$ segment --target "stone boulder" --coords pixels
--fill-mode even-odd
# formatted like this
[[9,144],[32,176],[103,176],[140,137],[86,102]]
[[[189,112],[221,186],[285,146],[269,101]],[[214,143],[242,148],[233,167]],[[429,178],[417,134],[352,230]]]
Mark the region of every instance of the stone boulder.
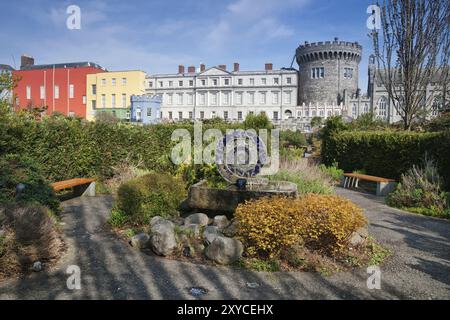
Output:
[[192,214],[185,218],[184,224],[186,225],[195,224],[202,226],[207,226],[209,223],[209,218],[206,214],[202,213],[194,213],[196,214]]
[[150,221],[150,226],[153,226],[158,223],[162,221],[166,221],[165,219],[160,216],[157,216],[153,217]]
[[134,236],[130,239],[130,245],[135,248],[140,249],[148,247],[150,238],[151,237],[147,234],[145,233],[141,233]]
[[243,253],[244,249],[243,244],[239,241],[235,239],[222,236],[219,236],[206,248],[205,253],[206,257],[215,262],[219,264],[226,265],[231,264],[239,260]]
[[222,235],[219,231],[218,227],[214,226],[207,226],[204,231],[203,234],[203,238],[204,238],[206,243],[209,244],[213,242],[216,238]]
[[41,262],[39,261],[35,261],[37,262],[34,262],[32,266],[32,270],[35,272],[39,272],[43,270],[43,266]]
[[174,225],[172,222],[162,219],[164,220],[160,220],[151,227],[151,235],[150,239],[151,245],[152,250],[157,254],[162,256],[166,256],[170,255],[177,246],[177,243],[174,229]]
[[367,239],[369,235],[367,228],[363,227],[355,231],[350,238],[349,242],[350,246],[357,246],[365,242]]
[[225,228],[222,231],[223,234],[229,237],[234,237],[237,233],[238,230],[237,225],[238,225],[236,221],[234,221]]
[[217,215],[219,216],[215,216],[213,220],[213,226],[215,226],[219,228],[221,230],[227,227],[230,223],[230,222],[226,216],[224,215]]

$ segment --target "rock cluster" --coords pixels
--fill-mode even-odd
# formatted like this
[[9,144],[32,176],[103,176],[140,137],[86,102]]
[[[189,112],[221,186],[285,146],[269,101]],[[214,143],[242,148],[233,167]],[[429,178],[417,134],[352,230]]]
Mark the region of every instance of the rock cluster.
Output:
[[[196,213],[190,215],[184,219],[179,219],[174,223],[159,216],[152,218],[150,222],[150,234],[143,233],[133,236],[130,240],[130,245],[138,249],[150,248],[155,254],[163,256],[170,256],[178,247],[182,248],[183,255],[189,257],[195,252],[203,252],[207,258],[219,264],[231,264],[239,260],[242,256],[244,248],[241,242],[233,237],[236,233],[236,224],[230,222],[226,216],[220,215],[210,219],[205,213]],[[188,241],[189,237],[201,237],[204,244],[192,244]]]

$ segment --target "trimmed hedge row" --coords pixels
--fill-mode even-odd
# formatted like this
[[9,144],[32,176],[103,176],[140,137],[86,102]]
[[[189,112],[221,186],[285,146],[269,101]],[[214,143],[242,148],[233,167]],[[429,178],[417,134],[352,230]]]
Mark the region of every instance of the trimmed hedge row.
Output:
[[[178,128],[184,128],[190,131],[193,139],[193,126],[189,123],[142,126],[134,126],[129,124],[91,123],[74,119],[58,117],[49,117],[40,122],[22,117],[13,117],[7,120],[0,121],[0,155],[15,154],[32,160],[42,168],[42,173],[51,181],[58,181],[82,176],[91,177],[109,177],[112,173],[112,167],[130,156],[132,160],[140,159],[146,168],[160,172],[170,172],[175,169],[170,159],[171,148],[176,143],[171,141],[172,131]],[[203,126],[204,130],[212,127],[224,129],[233,127],[232,125],[215,123]]]
[[450,189],[450,131],[442,132],[427,133],[382,131],[336,131],[324,138],[325,140],[322,146],[322,155],[323,161],[327,166],[337,162],[339,167],[346,172],[351,172],[355,170],[364,170],[367,174],[379,176],[388,178],[399,179],[402,173],[404,173],[414,165],[419,165],[423,162],[425,155],[436,160],[438,165],[439,171],[445,182],[447,189]]

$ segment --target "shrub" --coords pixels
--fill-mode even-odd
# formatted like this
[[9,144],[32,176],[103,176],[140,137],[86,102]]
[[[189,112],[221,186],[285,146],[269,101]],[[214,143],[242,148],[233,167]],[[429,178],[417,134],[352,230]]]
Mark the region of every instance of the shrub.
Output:
[[[0,158],[0,205],[10,204],[16,201],[20,203],[34,203],[41,204],[48,207],[55,212],[59,212],[59,202],[49,183],[42,174],[40,168],[29,159],[20,157],[16,155],[8,155]],[[21,183],[24,187],[19,196],[16,193],[16,187]]]
[[280,137],[281,145],[286,146],[292,146],[298,148],[299,148],[303,147],[307,145],[307,142],[304,134],[297,131],[288,130],[284,131],[280,131]]
[[148,223],[151,218],[157,215],[167,218],[177,215],[177,210],[181,202],[186,196],[186,192],[184,183],[180,178],[174,177],[168,174],[151,173],[129,181],[119,187],[117,195],[117,209],[127,216],[136,223]]
[[321,171],[325,173],[327,175],[334,181],[338,181],[343,177],[344,171],[341,169],[339,169],[337,164],[333,164],[333,165],[328,167],[323,164],[322,163],[319,167]]
[[318,194],[330,194],[334,192],[333,187],[333,181],[328,174],[323,172],[318,166],[309,163],[308,160],[303,158],[304,159],[283,159],[280,164],[280,169],[275,175],[269,176],[269,179],[274,180],[282,180],[295,183],[299,194],[315,193]]
[[439,216],[448,216],[449,204],[447,200],[447,195],[441,190],[442,182],[437,169],[436,162],[426,158],[422,166],[414,166],[404,174],[402,175],[401,180],[395,191],[389,194],[385,202],[392,206],[402,208],[407,208],[411,211],[428,215]]
[[266,114],[261,113],[256,115],[252,114],[248,114],[245,119],[244,121],[244,125],[245,129],[252,129],[256,130],[263,129],[271,129],[274,127],[273,126]]
[[415,165],[420,165],[421,160],[426,154],[436,160],[439,172],[443,180],[444,188],[450,189],[450,158],[449,154],[450,146],[450,131],[444,132],[427,133],[384,131],[335,131],[323,138],[322,149],[322,160],[325,165],[331,165],[336,162],[339,163],[339,167],[346,172],[352,172],[355,170],[364,170],[368,174],[387,178],[398,179],[411,168]]
[[120,186],[124,183],[130,180],[144,175],[150,172],[142,168],[143,166],[143,161],[137,161],[135,164],[129,155],[127,158],[117,164],[116,166],[112,167],[113,172],[113,176],[105,181],[105,185],[107,190],[111,193],[115,194]]
[[308,195],[298,199],[281,197],[269,198],[262,198],[241,204],[236,208],[235,218],[238,224],[238,234],[246,245],[247,255],[272,259],[279,256],[281,252],[300,242],[309,247],[324,253],[333,254],[343,248],[354,231],[367,223],[361,209],[349,201],[338,196],[322,195]]

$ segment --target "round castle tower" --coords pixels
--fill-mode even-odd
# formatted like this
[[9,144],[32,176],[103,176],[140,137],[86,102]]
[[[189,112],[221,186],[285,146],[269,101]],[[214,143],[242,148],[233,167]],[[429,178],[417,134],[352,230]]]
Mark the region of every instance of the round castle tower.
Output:
[[359,62],[361,62],[362,46],[355,42],[350,42],[340,41],[336,38],[332,41],[310,43],[306,42],[298,47],[296,51],[296,59],[299,66],[299,104],[303,103],[307,104],[312,103],[339,104],[344,101],[345,96],[356,94],[358,89]]

